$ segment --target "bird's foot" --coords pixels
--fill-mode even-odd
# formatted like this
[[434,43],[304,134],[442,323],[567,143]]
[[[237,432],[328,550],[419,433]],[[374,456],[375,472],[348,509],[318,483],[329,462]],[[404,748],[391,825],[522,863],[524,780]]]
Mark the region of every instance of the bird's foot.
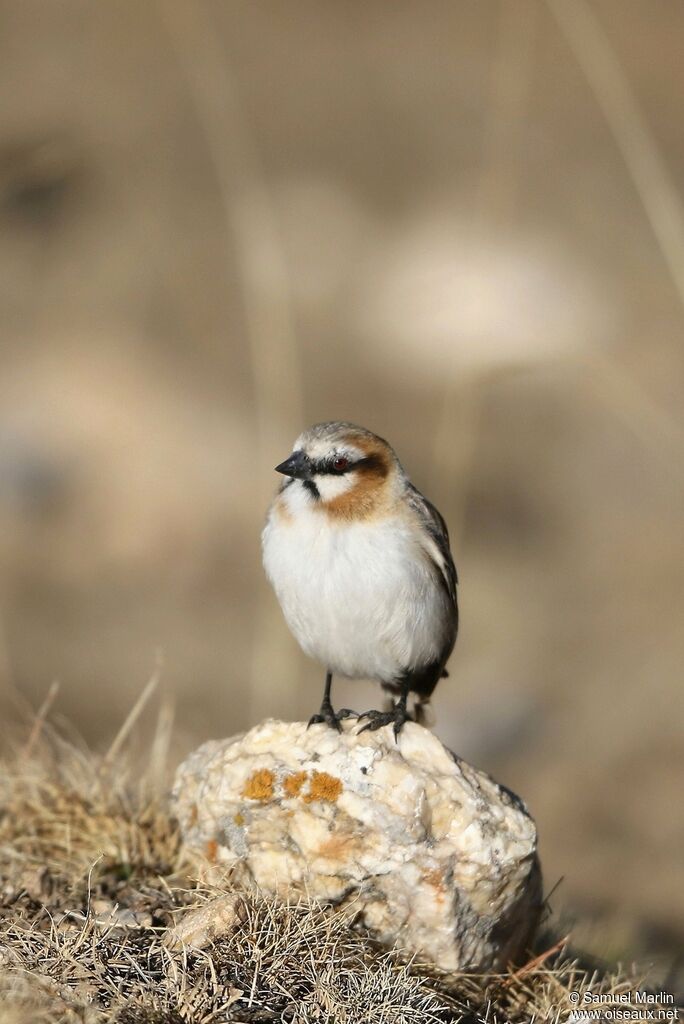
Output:
[[341,721],[351,717],[358,717],[357,713],[349,709],[344,708],[336,712],[328,701],[322,703],[319,713],[313,715],[308,722],[307,729],[315,724],[325,724],[335,729],[338,733],[342,731],[341,725]]
[[359,734],[365,731],[375,731],[393,723],[395,740],[398,741],[398,737],[405,723],[413,720],[406,708],[401,702],[396,702],[390,710],[386,711],[371,710],[363,714],[358,716],[359,720],[364,719],[369,719],[368,723],[359,730]]

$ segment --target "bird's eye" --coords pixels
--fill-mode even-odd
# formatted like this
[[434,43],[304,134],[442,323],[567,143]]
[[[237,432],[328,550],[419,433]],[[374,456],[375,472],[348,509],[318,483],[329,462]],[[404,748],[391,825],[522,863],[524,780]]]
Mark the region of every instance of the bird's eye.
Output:
[[333,467],[335,471],[341,472],[347,469],[349,462],[348,458],[341,456],[336,456],[333,461]]

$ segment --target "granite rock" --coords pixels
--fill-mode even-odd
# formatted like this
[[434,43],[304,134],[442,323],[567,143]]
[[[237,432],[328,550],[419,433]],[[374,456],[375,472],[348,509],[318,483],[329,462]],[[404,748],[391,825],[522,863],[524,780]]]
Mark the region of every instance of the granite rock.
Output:
[[234,882],[289,897],[301,893],[332,904],[352,904],[364,926],[384,945],[397,945],[444,970],[497,970],[522,956],[534,930],[541,905],[541,884],[534,823],[520,799],[482,772],[450,753],[434,735],[417,724],[407,723],[396,743],[391,728],[360,733],[356,722],[346,721],[341,735],[326,727],[268,720],[240,737],[205,743],[178,768],[172,799],[187,849],[203,866],[207,878],[230,869]]

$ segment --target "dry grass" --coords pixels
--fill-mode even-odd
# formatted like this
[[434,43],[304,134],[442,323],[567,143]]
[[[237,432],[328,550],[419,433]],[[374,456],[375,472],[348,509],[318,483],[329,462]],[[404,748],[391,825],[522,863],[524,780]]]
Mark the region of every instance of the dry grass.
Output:
[[199,886],[188,874],[176,824],[169,818],[154,745],[148,768],[136,771],[129,751],[100,759],[41,723],[21,750],[5,760],[0,780],[0,1024],[104,1024],[164,1024],[265,1021],[408,1024],[448,1021],[565,1021],[573,1007],[568,992],[591,985],[594,992],[618,993],[635,985],[634,979],[611,973],[591,977],[566,955],[563,940],[512,974],[486,977],[441,976],[376,949],[349,917],[302,901],[287,905],[255,892],[242,894],[243,918],[237,929],[202,949],[172,949],[162,941],[169,927],[186,908],[201,906],[218,893]]

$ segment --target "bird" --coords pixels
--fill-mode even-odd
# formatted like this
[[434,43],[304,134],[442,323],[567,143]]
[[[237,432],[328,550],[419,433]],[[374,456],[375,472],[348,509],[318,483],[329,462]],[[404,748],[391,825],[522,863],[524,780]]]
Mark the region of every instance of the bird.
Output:
[[[324,692],[319,712],[311,717],[309,725],[324,724],[341,732],[341,721],[352,716],[367,722],[360,731],[392,725],[396,741],[406,721],[426,722],[429,700],[440,678],[447,676],[446,663],[454,647],[458,629],[457,572],[451,552],[447,524],[435,506],[411,483],[390,443],[367,429],[342,420],[313,424],[296,439],[291,454],[274,469],[284,478],[269,509],[262,535],[263,564],[290,630],[305,653],[326,668]],[[348,709],[333,710],[331,693],[333,676],[376,680],[391,697],[383,710],[372,709],[360,715]],[[410,692],[416,696],[412,717],[407,706]]]

